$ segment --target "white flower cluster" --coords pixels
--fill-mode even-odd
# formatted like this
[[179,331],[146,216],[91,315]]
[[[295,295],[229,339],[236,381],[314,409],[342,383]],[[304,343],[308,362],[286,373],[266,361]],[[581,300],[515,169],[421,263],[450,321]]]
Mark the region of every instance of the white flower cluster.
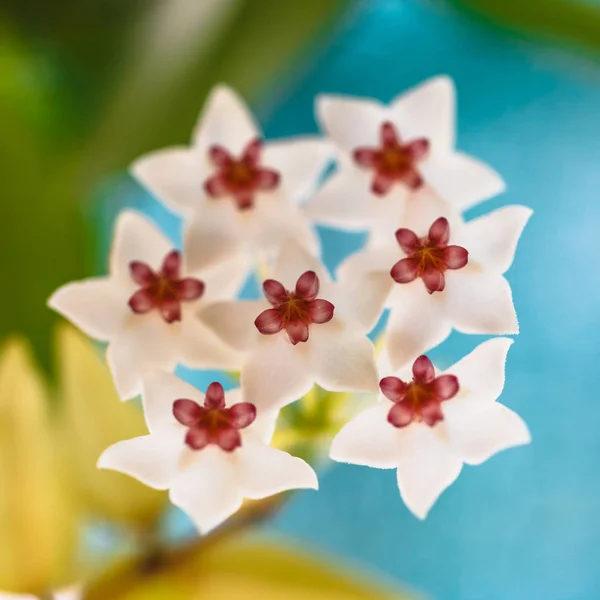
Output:
[[[516,334],[518,328],[509,285],[503,275],[512,263],[518,239],[532,211],[523,206],[510,206],[465,223],[462,211],[504,190],[501,178],[486,165],[454,149],[455,104],[453,83],[439,76],[384,105],[373,100],[331,96],[317,98],[317,117],[327,138],[309,136],[280,141],[263,141],[255,120],[233,91],[220,85],[210,94],[189,147],[168,148],[140,158],[132,167],[133,175],[166,206],[184,217],[184,249],[174,249],[153,223],[134,211],[124,211],[117,220],[108,276],[71,283],[55,291],[48,304],[93,337],[108,343],[107,358],[118,392],[124,400],[141,393],[149,435],[115,444],[103,453],[98,466],[124,472],[157,489],[169,489],[171,501],[189,514],[202,533],[213,529],[240,508],[244,499],[259,499],[290,489],[318,487],[316,474],[307,463],[269,445],[280,408],[301,398],[316,384],[332,392],[371,392],[373,402],[341,429],[330,447],[333,460],[380,468],[396,468],[400,493],[410,510],[423,519],[439,495],[455,480],[464,464],[479,464],[502,449],[530,442],[528,428],[516,414],[496,401],[503,389],[505,360],[511,340],[499,337],[486,342],[442,374],[423,353],[442,342],[453,329],[470,334]],[[314,222],[349,230],[367,230],[367,247],[347,259],[332,279],[320,260]],[[215,382],[203,394],[171,373],[179,363],[191,367],[241,371],[241,388],[226,392]],[[236,300],[240,287],[252,271],[260,274],[264,300]],[[369,334],[387,307],[391,311],[378,358]],[[337,171],[320,185],[333,160]]]

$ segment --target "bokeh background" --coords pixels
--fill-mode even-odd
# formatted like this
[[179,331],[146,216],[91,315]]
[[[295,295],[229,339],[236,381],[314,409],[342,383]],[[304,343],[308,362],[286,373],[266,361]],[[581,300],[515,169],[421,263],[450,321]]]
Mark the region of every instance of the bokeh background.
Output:
[[[111,225],[118,210],[131,205],[150,213],[173,235],[179,223],[127,175],[128,163],[150,149],[186,141],[208,89],[219,80],[234,86],[250,100],[269,138],[314,132],[313,96],[325,92],[369,96],[386,101],[429,76],[446,73],[455,79],[458,92],[458,147],[492,164],[507,179],[508,192],[469,212],[470,217],[513,202],[534,208],[509,276],[522,331],[510,353],[503,402],[523,416],[532,430],[533,445],[501,454],[475,470],[468,467],[421,523],[400,502],[393,473],[353,467],[325,465],[319,494],[299,494],[259,532],[261,539],[290,539],[366,571],[385,585],[393,580],[430,597],[445,600],[593,600],[600,597],[600,406],[597,381],[600,286],[597,258],[600,211],[600,2],[589,0],[147,0],[63,0],[59,3],[26,0],[0,1],[0,254],[1,258],[0,335],[21,334],[31,343],[36,360],[52,382],[58,378],[52,343],[55,318],[44,306],[50,292],[65,281],[103,272]],[[84,521],[86,551],[106,556],[119,541],[118,527]],[[332,267],[364,242],[363,237],[322,229],[327,262]],[[442,365],[448,365],[478,344],[479,338],[454,335],[431,354]],[[189,534],[187,522],[172,514],[165,525],[172,537]],[[149,591],[130,598],[163,598]],[[334,598],[360,598],[347,590]],[[222,598],[255,598],[231,593]]]

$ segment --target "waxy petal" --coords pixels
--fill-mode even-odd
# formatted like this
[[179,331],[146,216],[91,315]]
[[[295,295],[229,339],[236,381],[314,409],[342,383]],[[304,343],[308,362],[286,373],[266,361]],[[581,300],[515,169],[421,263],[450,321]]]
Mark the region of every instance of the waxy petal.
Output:
[[242,429],[247,427],[255,421],[257,413],[256,407],[252,404],[247,402],[241,402],[230,407],[227,412],[228,417],[230,418],[231,426],[237,429]]
[[397,377],[391,376],[382,378],[379,384],[380,390],[384,396],[394,403],[402,401],[408,388],[408,384]]
[[286,327],[286,332],[290,342],[294,345],[305,342],[309,339],[309,326],[304,322],[298,319],[289,322]]
[[398,286],[394,291],[394,301],[387,327],[386,350],[393,369],[397,369],[408,362],[413,361],[415,357],[436,346],[446,339],[451,331],[451,323],[445,313],[445,308],[440,294],[429,295],[420,281],[404,286]]
[[180,278],[181,264],[181,256],[180,252],[176,250],[173,250],[166,254],[162,263],[161,270],[164,275],[170,279],[176,280]]
[[421,165],[421,171],[427,182],[441,194],[454,208],[457,212],[461,212],[478,203],[493,197],[505,191],[505,185],[502,179],[495,171],[485,164],[467,155],[455,152],[450,154],[433,157]]
[[431,508],[441,493],[455,481],[462,468],[462,462],[448,451],[447,446],[442,444],[435,429],[423,424],[414,424],[404,430],[411,437],[406,450],[398,464],[397,479],[401,495],[408,508],[420,519],[424,519]]
[[292,489],[318,489],[318,481],[316,473],[306,462],[285,452],[265,445],[246,442],[239,453],[237,466],[244,497],[257,500]]
[[264,311],[259,314],[255,321],[255,326],[261,334],[268,335],[272,335],[281,331],[284,326],[284,321],[278,309],[272,308]]
[[430,227],[428,233],[428,237],[431,243],[437,246],[442,246],[447,245],[450,238],[450,229],[448,219],[441,217],[436,219]]
[[204,405],[207,408],[217,408],[221,409],[225,407],[225,394],[223,386],[218,382],[212,382],[208,387],[206,391]]
[[331,302],[321,299],[312,300],[308,311],[313,323],[322,324],[329,322],[333,318],[335,307]]
[[137,284],[144,287],[149,285],[156,280],[156,275],[154,272],[146,263],[138,261],[132,261],[129,266],[132,280]]
[[399,402],[390,408],[387,419],[391,425],[397,428],[405,427],[412,423],[415,416],[415,412],[413,406],[407,402]]
[[467,265],[469,254],[467,250],[461,246],[451,245],[444,248],[444,254],[443,256],[448,269],[456,270],[462,268]]
[[480,411],[475,411],[467,414],[461,419],[456,419],[448,424],[448,430],[453,451],[467,464],[476,465],[481,464],[502,450],[530,443],[531,437],[528,427],[519,415],[499,403],[495,403]]
[[204,155],[189,148],[182,147],[178,148],[169,148],[149,153],[136,160],[131,167],[131,171],[134,177],[160,201],[166,205],[169,209],[177,213],[187,213],[197,210],[201,205],[205,197],[204,183],[210,172],[210,166]]
[[183,435],[177,437],[173,435],[163,437],[158,440],[154,435],[149,435],[119,442],[108,448],[101,456],[98,462],[98,468],[116,471],[132,476],[146,485],[155,489],[164,490],[169,488],[177,473],[178,464],[183,448]]
[[188,430],[185,436],[185,444],[191,449],[196,451],[201,450],[205,448],[209,445],[210,441],[210,436],[207,428],[200,426]]
[[420,241],[418,236],[411,229],[401,228],[396,231],[395,236],[397,241],[401,248],[406,254],[410,254],[420,248]]
[[204,186],[205,191],[210,197],[215,198],[221,198],[226,196],[230,194],[229,186],[227,180],[223,175],[219,173],[210,177],[205,181]]
[[400,284],[410,283],[417,278],[420,261],[418,258],[404,258],[394,264],[390,272],[390,274],[394,281]]
[[510,287],[505,278],[497,274],[468,273],[464,271],[457,271],[447,276],[447,284],[444,292],[448,316],[457,330],[469,334],[518,334],[518,325]]
[[243,498],[234,466],[229,459],[229,455],[218,447],[211,445],[196,454],[194,463],[187,469],[180,473],[170,489],[170,500],[184,511],[194,522],[200,532],[204,534],[215,528],[238,510],[241,506]]
[[229,429],[224,429],[217,432],[216,442],[221,449],[226,452],[232,452],[236,449],[242,446],[242,439],[239,431],[235,429],[227,428]]
[[423,272],[421,277],[429,294],[436,292],[442,292],[445,288],[446,279],[444,273],[433,267],[428,266]]
[[334,461],[385,469],[396,468],[404,449],[404,441],[406,437],[403,432],[393,426],[387,421],[390,405],[386,403],[380,403],[359,413],[356,417],[343,427],[333,440],[330,451],[330,456]]
[[117,281],[107,278],[92,278],[78,282],[70,283],[56,290],[48,301],[48,306],[58,312],[73,323],[87,334],[101,341],[107,341],[119,332],[131,314],[129,307],[127,306],[128,290]]
[[177,284],[177,291],[181,300],[197,300],[203,296],[205,288],[204,282],[198,279],[192,278],[183,278]]
[[165,322],[169,324],[181,321],[182,317],[181,304],[179,300],[175,298],[169,299],[164,299],[160,307],[160,312]]
[[244,399],[257,407],[258,412],[278,409],[298,399],[310,390],[314,382],[311,372],[304,355],[303,345],[293,346],[285,335],[268,337],[263,336],[255,350],[251,353],[242,370],[241,383]]
[[459,381],[457,377],[453,375],[441,375],[435,379],[433,388],[436,395],[440,400],[447,400],[452,398],[459,392]]
[[317,274],[313,271],[307,271],[298,278],[295,289],[297,296],[306,300],[314,300],[319,292],[320,283]]
[[144,314],[154,309],[156,305],[154,294],[150,290],[142,289],[134,293],[128,301],[128,305],[133,312],[137,314]]
[[[276,261],[273,278],[281,283],[289,290],[293,290],[301,276],[308,272],[313,272],[319,277],[319,285],[325,288],[330,281],[330,277],[321,261],[309,252],[295,240],[289,240],[282,245]],[[326,292],[321,291],[321,295],[326,298]],[[313,283],[312,274],[308,280]]]
[[295,204],[300,204],[309,198],[317,187],[321,175],[333,157],[333,147],[329,141],[313,136],[303,136],[280,141],[270,142],[264,146],[263,163],[281,175],[280,184]]
[[165,237],[154,223],[137,211],[125,210],[120,213],[116,221],[110,258],[110,273],[130,283],[131,279],[130,266],[132,262],[143,262],[153,269],[158,270],[161,266],[165,257],[172,249],[172,243]]
[[373,193],[379,196],[383,196],[387,194],[395,184],[395,180],[382,174],[375,174],[372,181],[371,190]]
[[246,148],[248,143],[260,136],[260,130],[254,118],[241,98],[236,92],[227,86],[220,85],[213,88],[206,101],[193,136],[194,145],[200,149],[207,149],[215,145],[221,146],[235,156],[239,156]]
[[309,357],[311,368],[315,381],[323,388],[332,391],[378,392],[378,375],[375,360],[374,346],[368,338],[352,330],[341,330],[336,322],[332,322],[312,329],[309,343]]
[[287,299],[287,293],[285,288],[280,282],[273,279],[268,279],[263,282],[263,292],[268,301],[275,306]]
[[433,381],[435,377],[435,369],[430,359],[426,355],[422,355],[417,358],[413,364],[412,370],[415,381],[425,383],[429,383]]
[[460,231],[460,244],[469,250],[471,261],[491,271],[498,273],[505,273],[511,266],[519,239],[524,228],[533,213],[528,207],[515,205],[503,207],[490,213],[466,223]]
[[413,160],[417,161],[421,161],[427,158],[430,150],[431,145],[428,139],[422,138],[410,142],[406,147],[406,149]]
[[203,409],[195,401],[188,399],[182,398],[174,401],[173,406],[173,415],[179,423],[187,427],[192,427],[196,425],[203,413]]
[[455,134],[456,93],[452,79],[446,76],[437,76],[422,83],[397,97],[391,104],[390,110],[393,120],[405,141],[417,138],[424,138],[430,141],[432,152],[443,155],[448,153],[454,148]]

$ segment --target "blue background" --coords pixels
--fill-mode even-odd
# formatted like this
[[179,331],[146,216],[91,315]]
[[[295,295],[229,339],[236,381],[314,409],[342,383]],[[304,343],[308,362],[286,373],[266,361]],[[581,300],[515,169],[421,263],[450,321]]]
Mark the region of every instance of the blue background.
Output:
[[[600,69],[587,58],[510,35],[428,2],[384,0],[360,4],[346,19],[326,50],[310,63],[299,78],[274,84],[257,108],[269,138],[317,131],[313,115],[313,96],[325,92],[369,96],[388,101],[403,90],[433,75],[447,73],[455,79],[459,98],[458,147],[492,164],[508,182],[508,193],[471,210],[469,218],[510,202],[530,205],[536,212],[526,229],[509,276],[522,331],[510,352],[503,402],[523,416],[532,430],[533,445],[508,451],[477,468],[465,468],[458,481],[440,499],[425,522],[417,521],[400,501],[393,472],[338,465],[329,467],[322,475],[320,493],[300,493],[268,530],[285,534],[346,559],[364,563],[435,598],[447,600],[592,600],[600,597],[600,470],[600,407],[596,368],[599,354],[597,338],[600,331],[598,249],[600,197]],[[455,335],[430,354],[442,366],[449,366],[484,338]],[[323,229],[327,262],[332,265],[361,242],[362,238]],[[144,204],[173,232],[177,222],[145,197]]]

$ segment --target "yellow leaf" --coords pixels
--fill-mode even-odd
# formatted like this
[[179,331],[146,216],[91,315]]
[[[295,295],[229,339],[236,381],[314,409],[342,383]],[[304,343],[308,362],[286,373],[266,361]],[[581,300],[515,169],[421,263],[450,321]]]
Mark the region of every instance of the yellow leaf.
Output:
[[102,452],[113,443],[148,433],[141,410],[135,402],[123,403],[118,398],[109,372],[96,347],[78,331],[69,325],[61,324],[58,329],[56,354],[59,362],[59,392],[63,446],[66,466],[70,472],[73,485],[85,509],[91,514],[97,517],[131,522],[143,526],[150,525],[165,508],[166,494],[150,489],[132,478],[118,473],[96,469],[97,461]]
[[71,566],[76,537],[74,514],[60,477],[48,409],[48,394],[44,381],[34,365],[26,344],[17,338],[6,343],[0,354],[0,589],[17,592],[40,593],[64,584]]
[[400,600],[408,598],[405,594],[390,589],[346,569],[331,564],[328,560],[295,548],[273,543],[234,540],[204,547],[201,540],[197,549],[173,551],[143,567],[141,563],[130,562],[88,587],[84,600],[170,600],[174,598],[178,600]]

